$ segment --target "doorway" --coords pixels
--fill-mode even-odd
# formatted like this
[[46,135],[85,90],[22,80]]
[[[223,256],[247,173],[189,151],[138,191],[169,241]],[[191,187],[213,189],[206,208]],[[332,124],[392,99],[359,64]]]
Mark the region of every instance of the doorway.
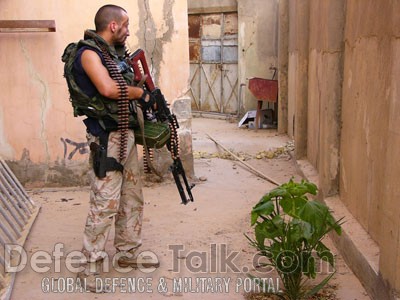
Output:
[[191,100],[192,111],[220,113],[223,114],[236,114],[238,110],[238,19],[237,12],[230,12],[228,13],[196,14],[192,14],[188,15],[189,39],[190,73],[190,79],[188,95],[190,96]]

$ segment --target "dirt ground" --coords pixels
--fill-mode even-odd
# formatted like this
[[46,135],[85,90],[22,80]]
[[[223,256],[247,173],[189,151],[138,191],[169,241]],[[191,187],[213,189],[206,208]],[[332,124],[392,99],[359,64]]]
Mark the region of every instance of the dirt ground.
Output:
[[[252,236],[249,215],[251,209],[265,193],[274,188],[273,184],[257,176],[241,163],[226,157],[223,150],[206,137],[206,133],[238,155],[246,158],[246,162],[262,173],[280,183],[287,181],[293,176],[298,180],[295,163],[285,151],[292,146],[287,136],[277,134],[275,129],[253,130],[240,128],[234,123],[225,120],[205,118],[193,118],[193,143],[195,175],[198,179],[193,190],[195,201],[182,206],[175,184],[169,180],[162,183],[148,183],[144,188],[145,203],[142,250],[150,251],[157,256],[161,264],[160,268],[149,274],[135,269],[126,274],[113,269],[103,274],[106,279],[116,278],[114,287],[109,293],[101,294],[84,293],[75,286],[75,274],[65,266],[69,255],[81,249],[83,228],[88,208],[88,188],[41,189],[28,191],[34,201],[41,205],[41,210],[24,247],[28,253],[28,265],[17,274],[11,299],[89,299],[163,299],[167,297],[179,299],[244,299],[244,294],[256,285],[247,277],[247,273],[265,277],[270,287],[277,290],[283,286],[274,272],[261,273],[256,268],[258,261],[244,234]],[[324,299],[362,300],[369,299],[363,287],[346,265],[329,240],[328,244],[336,255],[337,272],[329,285],[337,297]],[[32,269],[32,255],[45,250],[53,259]],[[115,253],[110,235],[106,250],[111,258]],[[62,247],[63,254],[60,261],[52,254],[56,247]]]

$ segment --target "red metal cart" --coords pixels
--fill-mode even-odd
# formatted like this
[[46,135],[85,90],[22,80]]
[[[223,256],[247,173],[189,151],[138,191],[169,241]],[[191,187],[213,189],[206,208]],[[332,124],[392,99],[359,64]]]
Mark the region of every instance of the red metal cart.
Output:
[[278,80],[265,79],[256,77],[252,77],[254,78],[249,79],[248,87],[250,91],[257,100],[257,108],[255,122],[255,129],[260,128],[260,118],[262,107],[263,101],[268,101],[274,104],[275,111],[277,106],[278,92]]

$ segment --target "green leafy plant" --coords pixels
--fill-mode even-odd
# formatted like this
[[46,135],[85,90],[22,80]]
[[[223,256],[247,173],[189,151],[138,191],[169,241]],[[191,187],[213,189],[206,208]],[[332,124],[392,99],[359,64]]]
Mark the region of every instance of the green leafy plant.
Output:
[[247,236],[252,246],[258,250],[260,255],[265,257],[269,260],[265,265],[276,270],[284,286],[284,292],[278,295],[280,298],[293,300],[304,299],[315,294],[329,282],[335,271],[328,275],[318,284],[310,286],[310,279],[315,279],[317,274],[316,265],[316,258],[325,261],[334,269],[334,258],[332,253],[322,241],[326,234],[333,230],[340,235],[341,231],[341,219],[336,221],[326,205],[316,200],[309,200],[307,195],[317,195],[317,186],[307,181],[294,182],[292,178],[289,182],[283,184],[264,195],[251,211],[251,224],[255,230],[255,240]]

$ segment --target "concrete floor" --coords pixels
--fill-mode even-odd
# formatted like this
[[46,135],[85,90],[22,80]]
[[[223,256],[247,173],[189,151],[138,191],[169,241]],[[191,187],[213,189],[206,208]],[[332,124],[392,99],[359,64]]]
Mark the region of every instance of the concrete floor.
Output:
[[[156,254],[161,263],[160,268],[149,274],[134,270],[126,274],[112,270],[105,275],[110,278],[119,278],[119,285],[113,293],[103,294],[83,293],[77,289],[70,293],[62,290],[68,280],[75,280],[75,273],[66,268],[66,255],[81,249],[83,228],[88,208],[88,188],[41,189],[28,191],[33,200],[41,205],[41,210],[24,247],[30,258],[39,251],[45,251],[51,254],[58,245],[63,247],[64,254],[59,262],[52,255],[52,262],[40,264],[49,268],[34,269],[29,265],[17,275],[11,299],[91,299],[163,299],[167,297],[177,297],[181,299],[243,299],[247,288],[238,282],[247,277],[247,273],[257,272],[254,265],[255,251],[249,245],[243,234],[253,235],[253,230],[250,226],[249,212],[263,194],[274,188],[274,184],[260,177],[243,164],[233,160],[225,159],[224,151],[208,138],[207,134],[238,155],[247,158],[246,162],[255,169],[280,183],[287,181],[292,177],[300,179],[296,165],[289,155],[284,154],[271,159],[264,157],[264,153],[272,153],[276,150],[290,146],[288,136],[278,135],[274,129],[253,130],[238,128],[237,124],[218,119],[193,118],[193,143],[195,175],[200,179],[193,190],[195,201],[185,206],[180,204],[180,199],[175,186],[171,180],[167,180],[162,183],[146,183],[144,188],[145,206],[143,225],[143,250],[150,250]],[[331,286],[335,291],[337,299],[350,300],[365,300],[369,299],[363,287],[348,267],[329,239],[327,243],[336,255],[337,272],[331,282]],[[179,279],[201,277],[214,282],[216,278],[228,284],[217,291],[175,290],[173,285]],[[235,261],[238,270],[226,269],[219,265],[213,270],[212,257],[217,257],[224,248],[229,253],[237,253]],[[141,290],[129,291],[121,289],[121,279],[147,280],[148,285]],[[111,255],[115,253],[111,235],[105,251]],[[275,273],[265,274],[277,285],[279,281]],[[173,249],[184,249],[177,256]],[[162,289],[161,282],[166,282],[167,290]],[[192,262],[188,265],[188,257],[193,258]],[[207,258],[196,262],[203,255]]]

